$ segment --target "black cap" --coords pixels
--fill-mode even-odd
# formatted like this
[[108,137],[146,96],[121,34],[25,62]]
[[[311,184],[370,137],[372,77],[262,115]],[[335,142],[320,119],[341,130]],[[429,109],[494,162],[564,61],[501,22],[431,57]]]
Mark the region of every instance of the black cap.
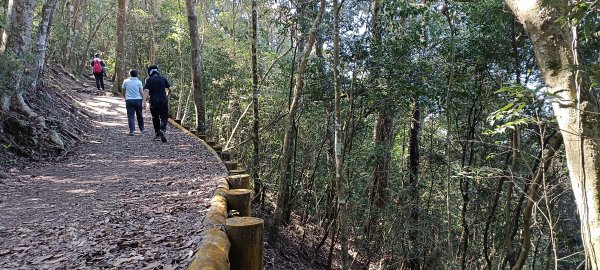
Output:
[[149,66],[147,71],[149,77],[150,76],[151,76],[155,74],[160,75],[160,72],[158,66],[154,65],[150,66]]

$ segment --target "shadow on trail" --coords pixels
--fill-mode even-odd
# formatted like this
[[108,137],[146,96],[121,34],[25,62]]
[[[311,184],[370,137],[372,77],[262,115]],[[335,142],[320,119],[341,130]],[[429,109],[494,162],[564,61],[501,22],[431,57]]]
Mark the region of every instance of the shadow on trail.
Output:
[[84,142],[68,158],[57,163],[40,164],[14,174],[0,186],[0,247],[0,269],[49,269],[58,267],[67,268],[172,269],[185,267],[192,256],[202,230],[201,222],[216,178],[227,174],[221,163],[197,142],[171,127],[167,131],[168,143],[155,142],[149,112],[145,112],[145,133],[127,137],[128,130],[124,103],[121,97],[89,96],[88,100],[81,101],[81,107],[98,115]]

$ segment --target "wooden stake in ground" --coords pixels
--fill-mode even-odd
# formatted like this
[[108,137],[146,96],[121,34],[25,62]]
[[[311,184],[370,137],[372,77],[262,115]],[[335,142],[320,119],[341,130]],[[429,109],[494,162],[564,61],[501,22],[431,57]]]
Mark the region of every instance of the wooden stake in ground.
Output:
[[226,192],[227,206],[227,210],[235,210],[239,212],[239,216],[246,217],[251,216],[251,210],[252,190],[248,189],[233,189]]
[[242,174],[238,175],[233,175],[228,177],[228,179],[229,185],[231,189],[250,189],[251,187],[251,178],[249,174]]
[[261,218],[247,217],[237,217],[227,219],[225,225],[226,232],[231,244],[229,255],[230,265],[230,269],[235,270],[239,269],[250,270],[258,270],[263,269],[263,246],[264,222]]
[[234,170],[238,169],[238,162],[236,161],[225,161],[224,163],[228,171],[229,170]]

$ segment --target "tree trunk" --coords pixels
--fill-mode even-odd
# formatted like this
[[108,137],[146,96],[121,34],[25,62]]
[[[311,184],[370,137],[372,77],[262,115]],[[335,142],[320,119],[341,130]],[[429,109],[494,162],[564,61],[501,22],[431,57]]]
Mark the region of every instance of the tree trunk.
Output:
[[414,99],[409,136],[409,179],[410,217],[411,223],[408,238],[410,242],[410,257],[406,262],[407,269],[420,269],[420,258],[421,256],[419,251],[421,248],[418,242],[418,237],[420,229],[419,222],[419,207],[420,203],[419,190],[419,166],[420,156],[419,145],[420,123],[420,105],[417,95]]
[[[5,16],[6,14],[6,23],[4,26],[0,42],[0,56],[5,57],[4,54],[6,50],[6,45],[10,28],[11,28],[11,24],[14,16],[15,6],[14,0],[8,0],[6,10]],[[10,98],[12,94],[11,90],[6,86],[0,85],[1,89],[0,90],[0,110],[8,110],[10,105]],[[2,79],[5,79],[4,76],[8,76],[8,74],[0,74],[1,77],[2,75]]]
[[39,34],[37,46],[37,59],[36,64],[33,70],[34,74],[34,78],[32,82],[31,89],[35,90],[38,84],[38,80],[43,76],[43,71],[45,64],[45,58],[47,49],[48,39],[50,34],[53,16],[55,9],[58,0],[47,0],[43,7],[40,25],[39,26]]
[[4,84],[4,88],[2,92],[2,110],[9,110],[11,97],[22,94],[21,81],[24,72],[25,60],[25,55],[29,49],[32,29],[33,15],[36,3],[36,0],[11,0],[9,3],[9,9],[7,13],[7,24],[8,28],[5,33],[6,37],[5,50],[2,54],[9,54],[16,62],[17,68],[12,68],[8,73],[9,78],[11,83]]
[[388,112],[379,112],[376,120],[374,134],[374,142],[376,150],[375,162],[375,166],[373,170],[373,175],[369,197],[371,212],[367,229],[367,232],[370,234],[376,231],[374,226],[379,218],[379,213],[384,207],[388,196],[387,189],[389,174],[389,169],[391,157],[391,145],[392,147],[394,121],[393,116]]
[[10,0],[6,1],[6,6],[1,7],[4,9],[6,18],[6,24],[1,28],[0,29],[1,30],[0,35],[1,38],[0,43],[0,54],[1,54],[5,51],[6,47],[6,42],[8,37],[8,33],[6,30],[10,29],[11,23],[11,17],[14,12],[14,0]]
[[253,109],[253,165],[254,191],[256,198],[261,202],[262,194],[262,185],[260,177],[260,169],[259,146],[260,141],[259,132],[259,123],[260,117],[259,113],[258,84],[257,49],[257,42],[258,44],[257,33],[258,29],[257,0],[252,0],[252,65],[252,69]]
[[80,33],[83,25],[84,15],[86,14],[85,10],[87,6],[87,0],[72,0],[67,2],[68,16],[68,28],[69,34],[67,38],[65,52],[65,57],[63,63],[64,67],[77,67],[74,65],[74,61],[77,61],[75,53],[75,46],[79,43]]
[[[447,244],[448,254],[454,254],[452,237],[453,233],[452,229],[451,210],[451,203],[450,194],[451,192],[452,162],[451,132],[452,134],[451,125],[451,118],[450,105],[452,101],[452,94],[454,82],[454,77],[456,56],[454,24],[450,15],[451,13],[446,10],[445,14],[449,28],[451,41],[450,68],[448,79],[448,83],[446,91],[445,102],[446,130],[445,138],[446,144],[446,202]],[[449,5],[448,0],[444,0],[444,5],[447,9]],[[447,264],[450,265],[452,258]]]
[[334,105],[330,100],[329,95],[335,95],[331,90],[330,82],[325,65],[325,58],[323,52],[324,39],[317,35],[315,47],[315,55],[320,61],[317,68],[320,76],[319,79],[323,81],[321,90],[326,94],[323,102],[325,114],[327,146],[327,170],[328,174],[327,177],[329,180],[326,186],[326,196],[324,209],[325,209],[324,217],[320,223],[321,225],[326,224],[330,224],[328,220],[334,218],[336,211],[334,204],[336,190],[335,189],[335,149],[335,118]]
[[579,78],[578,71],[574,71],[572,67],[579,64],[577,60],[577,43],[571,28],[560,20],[566,13],[569,1],[555,1],[542,5],[543,0],[529,1],[505,0],[509,6],[523,25],[532,42],[538,65],[550,94],[554,95],[553,107],[564,141],[568,167],[572,186],[581,222],[581,233],[587,259],[588,267],[592,269],[600,269],[600,154],[598,150],[596,138],[600,137],[599,108],[594,94],[588,89],[582,89],[578,82]]
[[522,269],[527,259],[531,246],[531,237],[532,215],[534,204],[537,204],[537,192],[540,186],[546,171],[550,167],[550,163],[563,142],[561,135],[557,132],[551,136],[553,137],[549,141],[548,149],[541,159],[540,165],[537,170],[537,171],[533,177],[529,190],[528,199],[527,203],[523,212],[523,218],[522,243],[518,257],[515,264],[512,268],[512,270],[517,270]]
[[155,24],[156,18],[154,10],[154,0],[147,0],[145,4],[148,12],[150,14],[150,18],[148,18],[150,29],[150,43],[148,53],[148,64],[151,65],[155,65],[156,63],[156,47],[155,28]]
[[335,94],[334,98],[335,116],[335,130],[334,134],[335,154],[335,174],[338,203],[338,226],[341,234],[340,241],[342,257],[342,269],[349,269],[348,238],[347,213],[347,195],[345,183],[343,177],[344,165],[342,157],[342,146],[341,103],[341,83],[339,65],[340,67],[340,61],[339,57],[340,53],[339,14],[341,9],[341,5],[337,0],[333,0],[333,70],[334,88]]
[[74,47],[72,48],[71,57],[68,63],[69,67],[76,68],[77,66],[77,61],[83,61],[87,62],[87,60],[83,60],[84,56],[78,55],[76,54],[77,50],[77,45],[81,44],[81,31],[83,27],[84,23],[84,18],[86,14],[87,4],[87,0],[79,0],[76,5],[75,10],[75,18],[74,22],[73,29]]
[[281,157],[281,175],[278,182],[278,191],[277,200],[274,217],[274,233],[278,234],[278,228],[284,223],[288,223],[289,219],[290,197],[290,176],[291,178],[290,165],[293,149],[294,125],[301,99],[307,62],[314,44],[316,32],[321,22],[325,7],[325,0],[321,0],[319,10],[314,22],[310,30],[308,39],[306,41],[298,67],[295,79],[294,95],[287,117],[287,121],[286,129],[284,134],[283,149]]
[[[178,46],[179,71],[179,86],[178,84],[179,95],[177,104],[176,119],[180,119],[183,123],[182,114],[182,102],[185,96],[184,77],[183,55],[182,50],[182,34],[184,33],[179,33],[177,38]],[[181,2],[182,1],[178,0],[178,15],[181,16],[182,14],[181,6]],[[177,23],[177,29],[181,29],[180,25],[180,21],[178,18]],[[184,105],[187,106],[187,103]]]
[[[369,196],[369,209],[370,211],[365,230],[368,236],[378,235],[376,225],[381,211],[384,207],[387,200],[387,189],[391,156],[391,148],[393,139],[394,115],[391,110],[384,105],[380,104],[377,110],[377,116],[375,124],[374,137],[375,152],[373,174]],[[374,0],[371,4],[372,20],[372,39],[374,55],[371,58],[379,58],[377,51],[381,49],[381,34],[379,12],[380,14],[380,0]],[[380,79],[379,67],[373,65],[373,70],[369,80],[373,83]],[[374,87],[378,87],[376,83]]]
[[[183,124],[187,123],[187,119],[190,111],[191,104],[191,100],[193,96],[193,85],[189,85],[190,87],[189,92],[188,90],[186,100],[185,102],[183,106],[184,106],[184,110],[182,116],[182,124]],[[207,135],[205,134],[200,134],[203,135]]]
[[68,34],[64,53],[64,58],[62,59],[62,63],[64,67],[68,67],[72,51],[74,34],[73,26],[75,18],[75,6],[72,1],[74,0],[68,0],[66,4],[67,12],[66,17],[67,15],[67,25],[69,34]]
[[125,36],[124,29],[126,21],[126,17],[128,6],[128,0],[118,0],[117,20],[116,31],[117,40],[116,49],[115,74],[115,79],[112,91],[114,93],[119,93],[126,72],[125,67],[125,44],[124,40]]
[[521,136],[519,127],[517,127],[512,131],[511,148],[511,166],[509,172],[511,173],[511,177],[508,181],[504,211],[504,227],[503,229],[504,243],[506,250],[506,255],[505,260],[509,263],[511,267],[513,266],[515,261],[513,247],[513,239],[511,236],[511,230],[513,227],[512,217],[511,213],[512,207],[514,185],[515,179],[514,174],[516,173],[518,154],[520,147],[520,142]]
[[204,91],[201,78],[202,78],[202,72],[201,45],[198,30],[198,22],[196,6],[196,2],[193,0],[186,0],[187,15],[191,45],[192,75],[193,93],[193,97],[196,110],[196,126],[199,134],[206,134],[206,122],[204,100]]

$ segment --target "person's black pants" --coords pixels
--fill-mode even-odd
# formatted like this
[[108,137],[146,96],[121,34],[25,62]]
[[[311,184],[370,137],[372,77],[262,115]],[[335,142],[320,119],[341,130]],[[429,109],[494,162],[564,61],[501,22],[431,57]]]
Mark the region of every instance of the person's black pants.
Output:
[[150,111],[152,116],[152,120],[155,133],[156,135],[160,131],[166,131],[166,127],[168,122],[168,106],[169,105],[166,104],[162,105],[152,105],[150,109]]
[[100,89],[105,90],[103,79],[103,74],[101,73],[98,74],[94,73],[95,80],[96,82],[96,86],[99,91]]
[[137,119],[139,130],[142,131],[144,130],[144,124],[142,112],[143,107],[142,106],[142,99],[128,99],[130,100],[126,100],[126,107],[128,119],[128,124],[130,133],[133,133],[135,130],[135,118],[137,115]]

